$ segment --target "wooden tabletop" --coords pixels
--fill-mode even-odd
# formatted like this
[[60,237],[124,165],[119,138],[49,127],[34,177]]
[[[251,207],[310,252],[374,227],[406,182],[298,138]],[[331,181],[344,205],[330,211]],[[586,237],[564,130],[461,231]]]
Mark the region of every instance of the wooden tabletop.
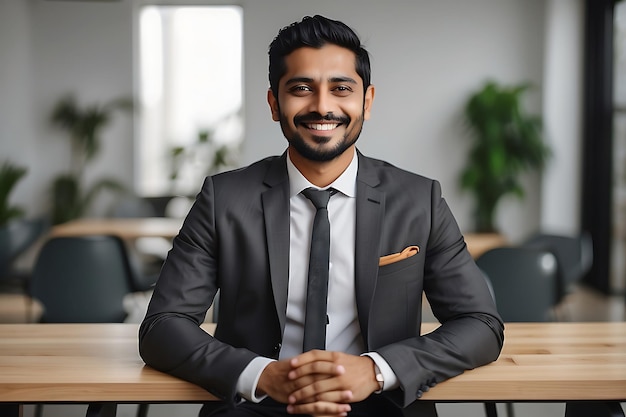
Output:
[[[1,324],[0,329],[0,402],[201,402],[215,399],[212,395],[197,386],[157,371],[144,365],[137,353],[137,324]],[[424,395],[424,399],[440,401],[509,401],[626,400],[626,322],[612,322],[608,323],[513,323],[506,325],[506,342],[501,356],[495,363],[472,370],[439,384]],[[436,324],[424,324],[424,331],[431,331]],[[205,330],[213,331],[210,325]]]
[[182,219],[162,217],[156,217],[152,218],[82,218],[54,226],[49,234],[52,236],[73,236],[103,234],[107,234],[116,235],[124,239],[134,239],[142,237],[155,237],[174,238],[178,233],[182,224]]
[[626,322],[604,322],[600,323],[507,323],[505,329],[505,344],[499,359],[494,363],[465,373],[440,384],[424,395],[424,399],[440,400],[491,400],[516,401],[618,400],[626,400]]
[[159,402],[163,401],[180,402],[194,402],[216,399],[212,395],[195,385],[157,371],[144,365],[138,354],[137,344],[138,326],[134,324],[1,324],[0,329],[0,402],[97,402],[104,401]]
[[498,247],[504,246],[508,244],[507,240],[503,235],[496,233],[465,233],[464,237],[468,250],[474,259],[476,259],[488,250]]

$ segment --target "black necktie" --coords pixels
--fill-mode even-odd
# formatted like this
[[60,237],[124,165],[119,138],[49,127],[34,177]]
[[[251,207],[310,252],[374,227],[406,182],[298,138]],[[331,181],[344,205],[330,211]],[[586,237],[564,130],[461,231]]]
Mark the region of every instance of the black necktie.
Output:
[[314,349],[325,349],[327,317],[327,301],[329,270],[330,228],[327,206],[330,197],[337,190],[318,190],[310,188],[301,191],[314,205],[317,209],[313,224],[311,242],[308,280],[303,347],[304,352]]

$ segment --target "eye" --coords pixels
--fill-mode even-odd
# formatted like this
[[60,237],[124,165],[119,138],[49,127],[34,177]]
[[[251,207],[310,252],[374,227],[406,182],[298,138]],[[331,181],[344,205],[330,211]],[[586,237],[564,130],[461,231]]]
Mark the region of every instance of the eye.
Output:
[[298,96],[302,96],[306,95],[311,92],[312,92],[312,90],[308,85],[304,85],[300,84],[302,85],[296,85],[292,87],[288,90],[291,94]]
[[333,92],[338,96],[345,96],[349,95],[353,91],[351,87],[346,85],[339,85],[333,88]]

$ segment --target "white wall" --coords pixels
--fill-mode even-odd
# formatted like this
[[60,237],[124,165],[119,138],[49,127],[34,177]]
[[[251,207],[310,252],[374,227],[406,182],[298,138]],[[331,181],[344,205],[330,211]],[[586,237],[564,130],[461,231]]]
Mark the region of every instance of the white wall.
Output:
[[29,173],[14,191],[11,201],[24,206],[29,212],[33,212],[32,207],[37,198],[40,174],[38,169],[36,147],[34,142],[35,132],[33,124],[33,114],[34,90],[32,86],[33,78],[32,15],[30,3],[14,0],[4,1],[0,2],[0,164],[7,160],[29,168]]
[[[244,13],[244,83],[246,129],[242,163],[247,163],[269,154],[280,154],[286,145],[279,128],[271,119],[265,99],[267,87],[267,47],[280,28],[308,14],[320,14],[345,21],[360,34],[372,57],[373,82],[377,89],[372,119],[366,124],[358,146],[365,154],[385,159],[399,166],[440,180],[446,197],[463,230],[471,230],[471,197],[458,191],[457,178],[463,164],[468,143],[461,119],[462,106],[467,95],[489,77],[508,84],[529,81],[538,88],[528,98],[529,109],[534,113],[542,112],[544,86],[547,2],[540,0],[412,0],[388,2],[357,0],[302,2],[286,0],[240,0]],[[0,8],[0,47],[0,93],[0,109],[11,108],[9,112],[0,112],[0,156],[18,157],[32,169],[28,182],[21,183],[15,195],[15,201],[27,204],[31,213],[43,212],[44,191],[52,175],[62,170],[67,163],[66,138],[48,126],[47,119],[51,106],[66,91],[75,91],[83,102],[103,100],[133,92],[133,13],[144,0],[109,2],[30,0],[1,0]],[[106,133],[103,151],[90,172],[91,178],[105,174],[114,176],[131,185],[133,168],[132,124],[121,116]],[[539,176],[528,176],[526,200],[504,201],[498,217],[500,227],[513,241],[543,225]],[[551,16],[568,11],[567,3],[575,7],[581,0],[565,0],[559,8],[550,9]],[[195,0],[195,4],[224,4],[222,0]],[[577,200],[572,190],[564,189],[566,201]],[[6,128],[7,124],[20,134],[18,140]],[[7,61],[18,61],[4,75]]]
[[541,196],[542,201],[541,224],[542,229],[559,233],[574,234],[580,231],[581,175],[580,171],[582,150],[582,89],[583,57],[581,45],[583,44],[583,6],[568,0],[550,0],[548,4],[546,16],[546,49],[544,67],[544,124],[548,141],[554,149],[554,156],[545,173]]

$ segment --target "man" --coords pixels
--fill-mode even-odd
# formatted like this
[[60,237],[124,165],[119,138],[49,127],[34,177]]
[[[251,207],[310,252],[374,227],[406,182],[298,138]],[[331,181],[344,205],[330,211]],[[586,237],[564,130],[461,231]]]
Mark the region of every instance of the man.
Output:
[[[370,118],[375,89],[370,83],[370,60],[357,35],[345,24],[315,15],[282,29],[270,46],[268,102],[273,120],[278,121],[289,145],[283,156],[266,158],[245,168],[207,178],[175,241],[163,268],[140,331],[140,353],[147,364],[200,385],[224,401],[206,404],[200,414],[216,416],[284,416],[294,414],[322,416],[418,416],[434,411],[431,403],[415,400],[436,383],[497,359],[503,342],[503,327],[482,275],[469,254],[458,226],[441,195],[439,183],[362,155],[354,148],[365,120]],[[304,352],[307,284],[310,242],[316,209],[308,197],[307,189],[333,189],[327,209],[330,225],[330,262],[321,270],[329,275],[325,346]],[[429,335],[420,335],[423,291],[442,325]],[[218,324],[213,338],[199,327],[218,289],[220,293]]]

